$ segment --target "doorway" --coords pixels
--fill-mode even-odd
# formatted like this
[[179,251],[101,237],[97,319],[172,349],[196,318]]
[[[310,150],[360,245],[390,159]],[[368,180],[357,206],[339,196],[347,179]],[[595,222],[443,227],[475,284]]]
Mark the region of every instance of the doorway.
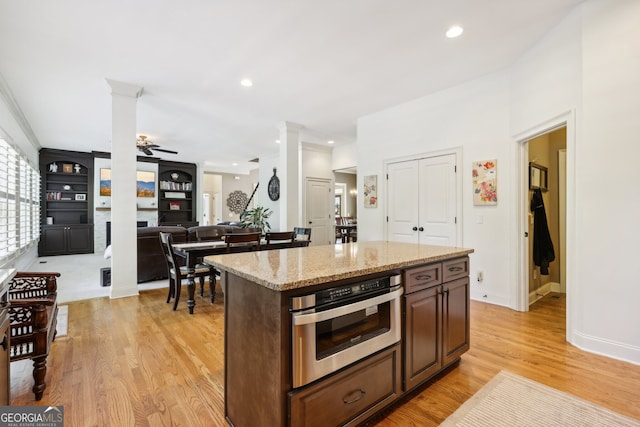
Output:
[[527,232],[529,236],[528,247],[528,302],[530,306],[550,293],[557,295],[566,293],[566,276],[564,272],[566,260],[564,248],[566,240],[566,162],[567,128],[562,126],[527,141],[529,181],[527,185],[527,190],[530,203],[527,215]]

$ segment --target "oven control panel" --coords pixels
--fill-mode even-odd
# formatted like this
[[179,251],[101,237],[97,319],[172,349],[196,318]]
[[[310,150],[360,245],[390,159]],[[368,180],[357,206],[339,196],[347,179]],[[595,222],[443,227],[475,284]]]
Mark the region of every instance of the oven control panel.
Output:
[[342,299],[381,290],[390,288],[390,278],[387,277],[340,287],[333,288],[321,291],[316,293],[316,305],[320,305],[324,303],[333,302]]

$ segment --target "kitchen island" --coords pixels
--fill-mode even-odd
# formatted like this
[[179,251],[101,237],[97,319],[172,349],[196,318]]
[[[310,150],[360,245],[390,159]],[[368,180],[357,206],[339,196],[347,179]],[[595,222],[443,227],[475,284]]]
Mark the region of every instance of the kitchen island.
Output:
[[[469,257],[470,249],[389,242],[359,242],[355,243],[210,256],[204,260],[220,270],[225,306],[225,414],[229,423],[237,427],[262,425],[279,426],[359,424],[390,405],[407,392],[419,386],[459,358],[469,347]],[[401,320],[395,327],[400,328],[398,342],[302,386],[294,387],[293,368],[292,298],[303,297],[330,289],[382,282],[388,278],[401,282],[396,313]],[[393,317],[394,309],[386,310],[383,304],[380,310],[367,307],[367,317]]]

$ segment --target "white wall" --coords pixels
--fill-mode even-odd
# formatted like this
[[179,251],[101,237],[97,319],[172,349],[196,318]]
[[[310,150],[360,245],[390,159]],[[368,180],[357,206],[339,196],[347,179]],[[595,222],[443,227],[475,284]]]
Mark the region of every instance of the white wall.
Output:
[[[463,174],[463,245],[476,249],[471,256],[472,277],[482,268],[485,279],[482,284],[472,283],[471,298],[515,307],[518,285],[516,268],[520,237],[517,233],[520,168],[518,161],[518,137],[566,112],[576,122],[570,124],[568,139],[569,172],[567,188],[572,195],[573,208],[568,211],[568,261],[571,274],[568,278],[568,337],[571,342],[587,350],[640,364],[640,310],[636,309],[640,300],[639,225],[636,218],[639,206],[634,165],[640,155],[640,105],[637,88],[640,71],[640,2],[633,0],[592,0],[577,9],[508,69],[444,91],[361,118],[358,122],[358,187],[362,187],[361,176],[375,174],[383,177],[383,160],[462,146],[463,160],[459,167]],[[472,205],[470,171],[471,160],[498,159],[498,207],[476,207]],[[385,185],[379,185],[381,206],[377,209],[359,209],[359,240],[383,239]],[[484,223],[476,224],[478,217],[482,217]]]
[[332,153],[332,170],[336,170],[350,168],[357,166],[357,145],[355,142],[346,145],[338,146],[334,147]]
[[[364,175],[378,175],[379,207],[364,209],[360,195],[358,201],[358,240],[386,240],[386,185],[383,161],[463,146],[462,157],[458,164],[458,173],[462,173],[463,227],[463,245],[477,250],[471,256],[472,278],[480,268],[484,271],[484,285],[472,287],[471,294],[474,299],[482,299],[507,306],[510,295],[508,271],[498,267],[514,256],[509,250],[509,234],[504,232],[504,224],[509,222],[510,188],[513,184],[510,179],[501,179],[510,175],[513,168],[509,159],[509,137],[507,124],[509,116],[508,77],[507,72],[500,72],[466,84],[362,118],[358,122],[358,188],[362,188]],[[473,207],[471,176],[471,165],[474,160],[498,159],[498,206]],[[478,215],[482,217],[483,223],[477,225],[475,219]]]

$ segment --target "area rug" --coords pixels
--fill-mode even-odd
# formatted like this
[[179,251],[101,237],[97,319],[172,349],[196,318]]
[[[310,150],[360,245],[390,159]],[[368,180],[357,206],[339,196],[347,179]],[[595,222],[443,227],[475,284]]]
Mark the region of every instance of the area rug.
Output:
[[57,320],[56,331],[56,338],[61,337],[67,336],[68,330],[68,305],[58,306]]
[[618,427],[625,426],[640,427],[640,421],[626,417],[566,393],[502,370],[496,376],[442,423],[442,426],[498,427],[529,426],[559,427],[578,426]]

